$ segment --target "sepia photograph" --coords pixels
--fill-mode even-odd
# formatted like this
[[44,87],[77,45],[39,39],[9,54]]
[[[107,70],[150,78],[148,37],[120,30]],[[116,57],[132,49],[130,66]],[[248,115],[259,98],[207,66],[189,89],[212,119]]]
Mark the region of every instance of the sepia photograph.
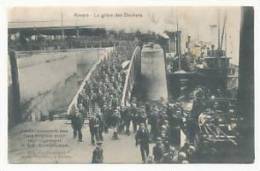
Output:
[[254,68],[254,6],[248,6],[56,6],[20,7],[8,8],[8,150],[8,163],[13,164],[180,164],[235,164],[252,164],[255,160]]

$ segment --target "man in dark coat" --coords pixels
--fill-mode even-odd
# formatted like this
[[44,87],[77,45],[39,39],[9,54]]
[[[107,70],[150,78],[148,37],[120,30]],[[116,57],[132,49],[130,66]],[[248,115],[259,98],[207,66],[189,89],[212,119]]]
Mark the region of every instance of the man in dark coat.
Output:
[[146,159],[149,154],[149,141],[150,137],[149,136],[149,132],[147,128],[146,128],[144,123],[142,123],[141,122],[140,127],[137,132],[135,137],[136,141],[136,146],[139,145],[140,145],[140,149],[142,158],[142,160],[145,164]]
[[78,140],[78,141],[82,142],[82,134],[81,130],[83,126],[84,122],[84,118],[82,114],[81,114],[77,108],[76,107],[75,114],[74,113],[71,117],[71,123],[72,125],[74,138],[76,138],[78,134]]
[[161,158],[162,160],[164,150],[164,146],[162,142],[162,139],[159,137],[158,136],[156,144],[153,148],[153,152],[154,160],[156,163],[160,163]]
[[177,155],[175,158],[176,153],[175,152],[175,148],[173,147],[171,147],[168,145],[165,146],[165,151],[162,157],[160,162],[163,163],[176,163],[177,161]]
[[147,115],[145,111],[145,107],[143,106],[141,106],[138,110],[138,124],[144,123],[145,125],[146,126],[147,126],[146,122],[147,118]]
[[152,139],[155,140],[156,140],[156,137],[160,135],[158,135],[159,133],[159,126],[160,128],[159,121],[159,110],[158,106],[154,106],[150,116],[149,123],[151,126],[151,131]]
[[172,145],[171,147],[168,141],[165,141],[163,142],[164,146],[163,156],[161,158],[160,163],[177,163],[178,161],[178,152]]
[[194,99],[191,112],[191,116],[192,116],[194,120],[198,120],[198,117],[203,110],[205,109],[206,105],[204,101],[203,100],[203,96],[201,92],[197,92],[195,95],[195,99]]
[[150,126],[151,124],[151,130],[150,128],[152,139],[152,140],[156,140],[157,132],[158,130],[156,126],[157,126],[156,122],[157,124],[157,115],[156,117],[157,113],[153,112],[152,113],[150,116],[149,121]]
[[123,106],[122,109],[121,113],[122,121],[122,130],[125,130],[125,133],[128,135],[130,135],[130,131],[129,128],[130,130],[131,115],[129,109],[129,107],[125,106]]
[[92,157],[92,163],[103,163],[103,157],[104,159],[103,154],[102,142],[100,140],[99,142],[98,140],[97,145],[93,152]]
[[99,123],[98,134],[100,140],[103,141],[103,137],[104,125],[105,125],[104,122],[103,115],[100,111],[97,116],[98,122]]
[[136,132],[138,123],[138,112],[137,107],[135,103],[132,103],[131,106],[131,112],[130,110],[131,114],[131,118],[132,117],[131,119],[133,124],[133,131]]
[[91,116],[89,120],[89,127],[91,135],[91,142],[93,146],[95,144],[95,140],[98,141],[99,139],[99,129],[100,125],[99,120],[96,116]]
[[118,138],[119,140],[119,132],[118,134],[121,119],[120,108],[117,108],[112,115],[112,123],[113,129],[114,129],[112,138],[117,140]]
[[111,116],[113,112],[112,113],[112,109],[107,103],[104,107],[104,113],[103,111],[104,118],[103,116],[104,122],[104,130],[107,134],[108,132],[108,128],[111,127]]

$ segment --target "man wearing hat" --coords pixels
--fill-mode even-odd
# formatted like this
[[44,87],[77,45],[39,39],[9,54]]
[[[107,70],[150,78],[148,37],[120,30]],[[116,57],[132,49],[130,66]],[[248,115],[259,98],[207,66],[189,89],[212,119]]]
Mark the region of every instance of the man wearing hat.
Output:
[[113,135],[113,139],[119,139],[119,137],[118,132],[121,118],[120,109],[120,107],[117,107],[117,108],[112,115],[112,119],[113,123],[112,125],[114,130]]
[[89,122],[89,126],[91,137],[91,142],[93,146],[95,144],[95,140],[99,140],[99,134],[98,136],[99,132],[99,127],[100,125],[99,120],[96,116],[92,115],[93,116],[90,116]]
[[170,147],[170,146],[167,142],[167,145],[165,145],[165,150],[161,159],[161,163],[174,163],[175,161],[174,162],[175,158],[175,149],[174,147]]
[[146,128],[144,123],[142,123],[141,122],[140,127],[137,132],[135,137],[136,141],[136,146],[139,145],[140,145],[140,150],[142,158],[142,160],[145,164],[146,159],[149,154],[149,139],[150,141],[149,132],[147,128]]
[[146,125],[147,115],[145,110],[145,106],[141,106],[139,109],[138,115],[139,113],[138,118],[138,124],[143,123]]
[[98,120],[99,125],[97,126],[99,126],[98,129],[98,135],[100,140],[103,141],[103,136],[104,126],[105,124],[104,123],[103,114],[100,112],[102,111],[98,112],[97,116],[96,116]]
[[130,110],[131,114],[132,118],[131,118],[133,125],[133,131],[136,132],[137,128],[138,120],[138,116],[137,107],[136,103],[131,103],[131,112]]
[[105,103],[103,109],[103,119],[104,123],[103,121],[104,127],[104,132],[107,133],[108,133],[109,121],[109,119],[110,111],[108,106],[107,103]]
[[151,113],[149,120],[149,124],[151,125],[151,129],[150,132],[151,130],[151,135],[153,140],[156,140],[156,136],[158,135],[158,126],[157,128],[158,123],[157,125],[158,118],[157,114],[158,110],[157,111],[154,107],[154,109]]
[[74,138],[76,138],[78,134],[78,140],[78,141],[82,142],[82,134],[81,130],[84,123],[84,118],[82,114],[80,113],[78,108],[76,106],[75,110],[75,114],[73,115],[72,115],[71,119],[71,123],[72,125]]
[[191,110],[191,114],[194,120],[197,120],[199,115],[205,108],[206,106],[204,101],[203,103],[203,99],[201,93],[196,93],[196,95],[194,96],[196,96],[193,102],[192,108]]
[[190,144],[187,150],[187,159],[191,162],[193,162],[194,158],[194,153],[195,155],[196,150],[195,146],[191,145]]
[[158,136],[156,144],[153,148],[153,154],[155,163],[160,163],[160,161],[163,155],[164,150],[164,146],[162,142],[162,139],[159,137]]
[[129,107],[125,106],[123,106],[122,109],[121,113],[122,119],[122,124],[123,130],[125,129],[126,134],[129,135],[130,135],[130,129],[131,115],[129,109]]
[[97,141],[97,145],[93,152],[92,157],[92,163],[103,163],[103,157],[104,159],[103,154],[102,141]]
[[187,155],[184,151],[180,151],[178,154],[178,162],[181,163],[183,162],[181,161],[187,160]]

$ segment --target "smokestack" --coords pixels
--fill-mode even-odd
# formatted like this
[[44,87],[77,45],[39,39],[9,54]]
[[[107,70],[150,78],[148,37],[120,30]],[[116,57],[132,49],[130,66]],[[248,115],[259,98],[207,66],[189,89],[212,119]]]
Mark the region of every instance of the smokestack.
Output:
[[220,49],[220,12],[218,9],[218,49]]

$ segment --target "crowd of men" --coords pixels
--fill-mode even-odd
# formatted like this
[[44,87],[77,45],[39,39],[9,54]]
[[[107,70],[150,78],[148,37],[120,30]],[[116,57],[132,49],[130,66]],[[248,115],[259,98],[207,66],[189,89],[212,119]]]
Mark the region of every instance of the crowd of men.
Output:
[[[140,146],[140,150],[143,163],[193,163],[198,162],[201,157],[201,148],[203,148],[209,152],[213,150],[216,154],[216,150],[210,147],[204,148],[201,137],[201,130],[204,125],[203,124],[209,120],[216,118],[220,122],[219,113],[226,113],[232,114],[232,108],[231,103],[226,103],[226,101],[216,100],[224,98],[224,92],[219,89],[212,91],[204,87],[198,87],[191,93],[192,105],[192,109],[185,109],[182,103],[177,100],[173,103],[162,104],[158,103],[149,103],[136,105],[141,109],[141,113],[137,114],[139,117],[138,122],[139,128],[136,134],[136,144]],[[149,144],[154,143],[152,155],[149,150]],[[186,140],[181,142],[181,134],[186,135]],[[138,113],[131,109],[130,113],[132,114]],[[132,102],[131,107],[136,106],[134,102]],[[145,115],[145,119],[141,117]],[[135,122],[133,118],[131,122]]]
[[[138,101],[134,98],[125,106],[121,106],[121,98],[125,80],[126,74],[121,65],[124,60],[127,60],[127,57],[122,57],[120,53],[111,53],[112,56],[101,61],[97,68],[85,85],[83,90],[79,95],[75,115],[72,116],[72,126],[75,139],[78,134],[78,140],[82,142],[82,136],[81,129],[84,123],[84,118],[87,117],[89,121],[89,128],[91,136],[91,143],[97,146],[93,152],[93,163],[103,163],[103,150],[101,145],[103,140],[103,133],[113,129],[112,139],[119,139],[120,134],[130,135],[131,132],[135,134],[136,146],[140,145],[140,151],[143,163],[188,163],[193,162],[197,151],[197,146],[195,142],[196,134],[199,130],[198,120],[200,115],[205,109],[210,108],[215,105],[213,102],[212,95],[208,89],[198,88],[194,92],[193,106],[191,111],[185,111],[180,102],[171,103],[149,102],[145,103]],[[186,143],[180,148],[181,130],[187,135]],[[221,92],[217,91],[216,96],[222,96]],[[149,145],[154,144],[151,153]]]
[[[146,117],[144,119],[140,117],[138,121],[139,128],[135,136],[136,140],[136,145],[140,145],[140,150],[143,162],[146,163],[188,163],[193,152],[195,152],[195,147],[188,141],[184,148],[180,148],[180,132],[184,125],[183,120],[183,109],[179,103],[169,104],[162,104],[156,103],[154,104],[146,104],[140,108],[145,108],[144,112]],[[149,150],[149,145],[155,143],[152,149],[153,149],[151,154]]]
[[[115,107],[114,110],[107,110],[106,108],[101,112],[96,115],[89,118],[89,125],[91,136],[91,141],[93,145],[97,139],[98,148],[93,152],[93,156],[100,152],[100,143],[103,139],[102,133],[110,128],[113,128],[113,138],[118,140],[120,134],[130,135],[131,133],[135,133],[136,145],[140,145],[140,150],[143,163],[188,163],[191,159],[192,154],[195,152],[195,148],[192,144],[194,142],[188,142],[183,148],[179,149],[180,141],[180,130],[184,127],[183,118],[183,110],[180,103],[163,105],[158,103],[152,105],[148,104],[138,104],[135,102],[131,102],[130,106]],[[152,153],[149,152],[149,145],[155,143]],[[130,125],[132,125],[132,130],[130,130]],[[101,155],[100,158],[104,158]]]
[[[121,65],[126,58],[119,56],[120,54],[112,52],[109,57],[102,59],[99,64],[91,75],[90,79],[85,83],[83,90],[79,93],[77,101],[76,112],[74,112],[81,116],[82,119],[87,117],[89,120],[89,126],[91,134],[91,141],[93,145],[95,142],[103,139],[102,133],[105,131],[107,132],[109,127],[117,128],[118,121],[120,116],[118,106],[120,106],[121,98],[126,74]],[[76,127],[74,133],[78,130],[79,134],[79,141],[82,141],[82,135],[80,130],[83,122],[75,122],[72,118],[73,122],[72,123],[73,127]],[[76,121],[81,119],[75,115],[74,117]],[[115,133],[117,130],[115,128]],[[76,133],[74,134],[76,137]]]

